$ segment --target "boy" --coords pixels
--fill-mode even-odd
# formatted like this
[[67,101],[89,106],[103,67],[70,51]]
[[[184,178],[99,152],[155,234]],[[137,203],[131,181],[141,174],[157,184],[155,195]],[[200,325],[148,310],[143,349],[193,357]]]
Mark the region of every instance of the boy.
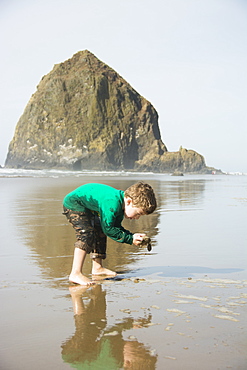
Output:
[[124,217],[130,219],[138,219],[143,215],[151,214],[156,208],[156,200],[154,192],[151,186],[142,182],[138,182],[128,188],[125,192],[106,185],[94,183],[83,185],[66,195],[63,201],[64,213],[75,230],[77,240],[75,244],[74,256],[71,273],[69,277],[69,281],[82,285],[93,285],[92,281],[82,274],[82,270],[86,255],[90,253],[93,262],[92,267],[92,275],[103,275],[116,276],[116,273],[103,267],[102,261],[106,258],[106,238],[107,236],[116,241],[122,243],[133,244],[137,246],[141,243],[145,234],[136,233],[134,234],[122,227],[121,223]]

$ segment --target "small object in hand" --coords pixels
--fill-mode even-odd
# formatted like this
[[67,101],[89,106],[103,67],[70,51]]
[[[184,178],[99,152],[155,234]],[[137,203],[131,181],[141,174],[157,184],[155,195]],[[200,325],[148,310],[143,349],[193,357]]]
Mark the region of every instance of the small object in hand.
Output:
[[147,247],[147,250],[150,251],[152,250],[151,241],[151,240],[148,236],[144,236],[141,243],[140,242],[140,246],[145,247]]

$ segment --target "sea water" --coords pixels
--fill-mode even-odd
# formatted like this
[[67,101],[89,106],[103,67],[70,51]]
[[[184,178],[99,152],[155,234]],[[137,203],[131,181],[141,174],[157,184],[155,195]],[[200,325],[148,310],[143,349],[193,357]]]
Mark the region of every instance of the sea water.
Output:
[[[17,240],[22,242],[26,249],[34,255],[42,256],[46,253],[50,256],[71,253],[70,245],[74,243],[72,233],[61,213],[63,197],[76,187],[89,182],[100,182],[124,190],[134,182],[142,180],[151,184],[155,191],[158,202],[158,207],[154,214],[142,217],[139,221],[133,220],[124,220],[124,226],[134,232],[146,232],[152,239],[153,249],[148,258],[143,249],[122,245],[109,240],[108,254],[112,254],[111,259],[115,260],[108,263],[112,266],[127,267],[133,270],[143,268],[146,272],[159,272],[164,275],[169,274],[218,273],[222,271],[245,273],[246,267],[247,227],[247,176],[217,175],[190,175],[178,177],[161,174],[117,172],[82,172],[47,170],[38,171],[30,170],[0,169],[1,203],[2,212],[5,216],[1,226],[2,240],[7,240],[2,246],[2,252],[20,253],[20,249]],[[128,259],[122,262],[123,255]]]
[[[161,340],[162,333],[156,328],[139,331],[143,336],[141,342],[135,341],[129,325],[139,319],[139,327],[146,328],[151,327],[150,308],[136,318],[134,311],[141,311],[141,307],[147,305],[147,292],[152,303],[156,303],[158,291],[168,297],[163,285],[196,280],[198,284],[206,279],[223,286],[231,281],[236,285],[246,280],[247,214],[247,177],[230,175],[188,175],[176,177],[164,174],[121,172],[81,172],[48,170],[44,171],[0,169],[1,237],[0,259],[1,263],[0,275],[2,304],[1,308],[2,330],[1,361],[2,368],[66,368],[71,366],[81,368],[97,368],[100,356],[113,357],[107,368],[120,368],[131,353],[150,363],[150,368],[163,368],[165,360],[175,359],[176,355],[162,353],[163,349],[156,344],[156,354],[154,354],[155,338],[149,335],[153,332]],[[75,291],[69,291],[68,277],[71,267],[75,238],[73,229],[62,214],[62,201],[64,196],[76,187],[89,182],[100,182],[123,190],[135,182],[140,180],[150,183],[156,192],[158,208],[152,215],[144,216],[137,220],[125,220],[123,226],[133,232],[144,232],[152,238],[152,252],[143,248],[120,244],[109,239],[105,266],[118,272],[118,280],[106,280],[97,287],[94,299],[88,292],[80,292],[80,302],[84,302],[84,313],[87,303],[91,313],[80,317],[75,330],[73,320],[73,305],[78,298]],[[93,333],[88,348],[89,357],[84,357],[77,347],[85,344],[81,339],[84,332]],[[132,281],[145,281],[145,285],[160,282],[164,288],[156,288],[155,293],[151,285],[141,286],[131,295]],[[91,263],[89,257],[85,263],[84,273],[90,277]],[[158,318],[158,305],[153,304],[153,317]],[[112,345],[117,353],[121,348],[121,355],[109,355]],[[154,349],[147,350],[147,338]],[[116,347],[108,339],[115,336]],[[99,310],[92,304],[96,299]],[[125,336],[128,332],[134,343]],[[131,305],[128,298],[137,301]],[[180,295],[184,297],[184,291],[179,291]],[[91,330],[94,325],[99,329]]]

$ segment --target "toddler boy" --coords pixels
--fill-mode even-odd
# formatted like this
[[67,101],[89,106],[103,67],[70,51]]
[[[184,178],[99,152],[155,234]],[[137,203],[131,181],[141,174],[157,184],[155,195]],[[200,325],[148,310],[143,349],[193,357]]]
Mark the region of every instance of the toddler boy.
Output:
[[125,192],[103,184],[93,183],[86,184],[81,186],[65,196],[63,203],[64,213],[76,232],[76,239],[72,269],[69,278],[70,281],[81,285],[91,285],[94,283],[82,273],[83,265],[87,254],[90,254],[93,262],[92,267],[92,275],[103,275],[116,276],[115,272],[103,267],[102,261],[106,258],[106,240],[107,236],[116,241],[122,243],[133,244],[137,246],[141,243],[145,234],[139,233],[132,233],[122,227],[121,223],[124,217],[130,219],[138,219],[143,215],[147,215],[153,212],[156,208],[156,200],[154,192],[151,186],[142,182],[138,182],[128,188]]

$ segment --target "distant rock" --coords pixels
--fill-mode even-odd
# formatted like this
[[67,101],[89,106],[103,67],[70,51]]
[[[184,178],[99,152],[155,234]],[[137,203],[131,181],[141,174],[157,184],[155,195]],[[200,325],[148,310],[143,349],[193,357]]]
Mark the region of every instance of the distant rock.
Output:
[[179,152],[170,152],[166,151],[161,156],[151,152],[141,160],[137,161],[136,166],[140,170],[145,171],[151,168],[156,172],[192,172],[202,172],[207,173],[208,171],[205,162],[204,157],[196,152],[192,150],[188,150],[184,148],[180,147]]
[[182,172],[178,171],[174,171],[172,174],[172,176],[184,176],[184,174]]
[[17,124],[13,139],[10,144],[5,164],[6,167],[43,169],[44,168],[59,168],[79,170],[89,169],[98,170],[130,170],[164,172],[180,171],[185,172],[208,172],[203,156],[192,150],[187,150],[181,147],[178,152],[168,152],[165,144],[162,142],[158,122],[158,114],[152,105],[132,88],[125,80],[112,69],[98,59],[90,52],[86,50],[77,53],[70,59],[55,66],[51,72],[44,76],[37,87],[37,91],[33,94]]

